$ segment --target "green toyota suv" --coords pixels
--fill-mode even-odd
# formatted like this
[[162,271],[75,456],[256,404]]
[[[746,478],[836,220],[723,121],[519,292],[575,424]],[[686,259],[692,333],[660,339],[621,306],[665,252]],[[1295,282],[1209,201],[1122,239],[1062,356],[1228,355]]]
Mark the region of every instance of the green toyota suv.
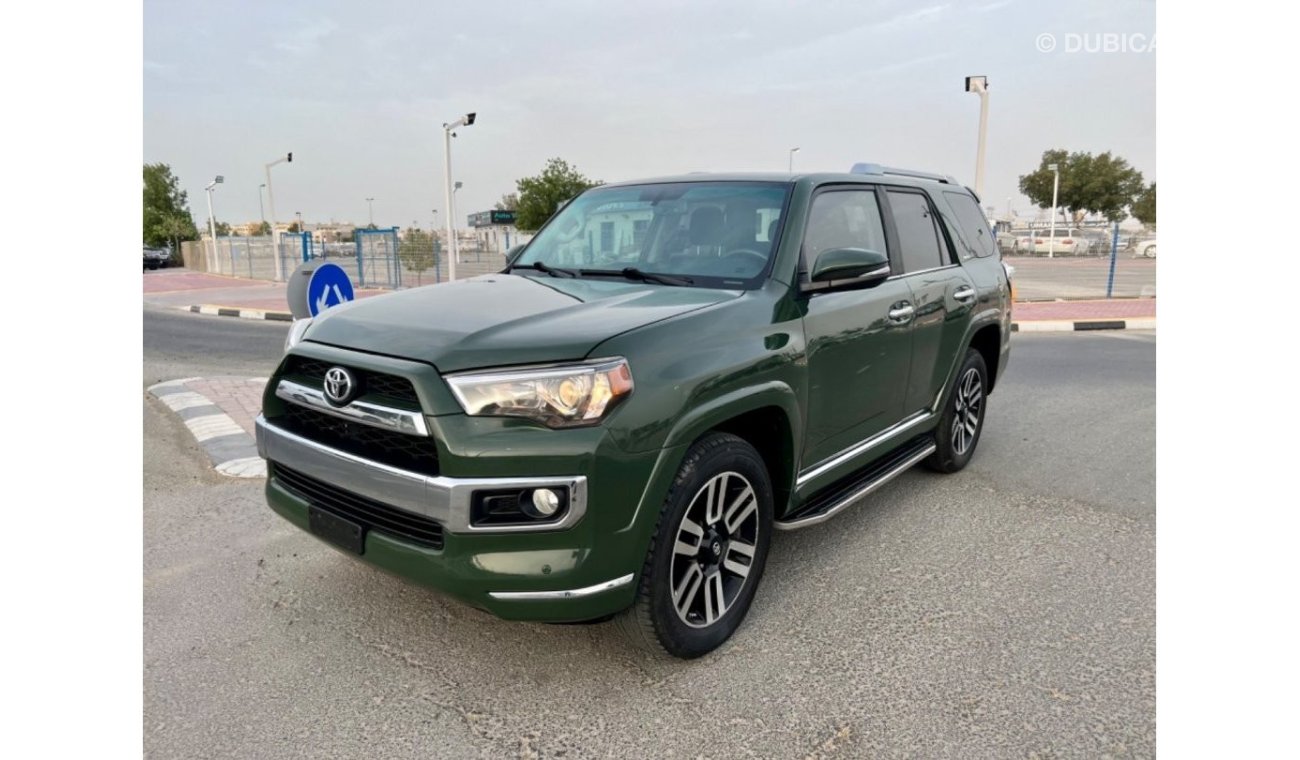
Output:
[[773,532],[822,523],[918,462],[950,474],[970,461],[987,415],[987,398],[1007,364],[1010,329],[1010,282],[975,195],[948,177],[859,163],[848,174],[685,176],[594,187],[562,207],[502,272],[348,303],[292,327],[286,355],[268,385],[256,437],[269,471],[265,494],[273,511],[343,551],[507,619],[565,622],[617,619],[638,643],[687,658],[719,647],[740,625],[760,584]]

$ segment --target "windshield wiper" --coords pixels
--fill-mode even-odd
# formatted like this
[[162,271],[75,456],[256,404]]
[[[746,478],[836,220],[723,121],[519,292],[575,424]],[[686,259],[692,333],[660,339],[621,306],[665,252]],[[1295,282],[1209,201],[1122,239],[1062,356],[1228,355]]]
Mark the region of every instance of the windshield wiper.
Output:
[[516,269],[533,269],[555,277],[561,276],[574,277],[578,277],[578,272],[568,269],[552,267],[540,261],[536,261],[529,264],[512,264],[507,267],[507,273]]
[[583,275],[597,275],[620,276],[630,279],[673,286],[682,286],[694,284],[694,280],[688,277],[680,276],[675,276],[646,272],[634,267],[626,267],[620,270],[606,270],[582,269],[578,272]]

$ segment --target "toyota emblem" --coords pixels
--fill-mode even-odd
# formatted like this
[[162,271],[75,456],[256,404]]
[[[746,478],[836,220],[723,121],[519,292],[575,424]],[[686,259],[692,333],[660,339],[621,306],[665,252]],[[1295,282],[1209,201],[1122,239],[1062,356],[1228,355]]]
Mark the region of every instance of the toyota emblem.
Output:
[[338,366],[330,368],[326,373],[324,380],[324,394],[329,402],[337,406],[346,405],[354,396],[356,389],[356,384],[352,374],[346,369]]

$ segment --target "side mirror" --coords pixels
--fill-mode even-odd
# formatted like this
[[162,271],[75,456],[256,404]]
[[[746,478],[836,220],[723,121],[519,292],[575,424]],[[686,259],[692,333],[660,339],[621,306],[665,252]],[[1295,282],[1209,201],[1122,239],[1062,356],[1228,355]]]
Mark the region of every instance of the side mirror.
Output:
[[872,250],[856,248],[840,248],[823,251],[815,261],[810,276],[811,284],[805,289],[816,290],[851,284],[855,285],[878,282],[888,277],[890,273],[888,257],[883,253]]
[[519,244],[508,249],[505,255],[507,266],[511,265],[515,260],[523,251],[526,247],[526,244]]

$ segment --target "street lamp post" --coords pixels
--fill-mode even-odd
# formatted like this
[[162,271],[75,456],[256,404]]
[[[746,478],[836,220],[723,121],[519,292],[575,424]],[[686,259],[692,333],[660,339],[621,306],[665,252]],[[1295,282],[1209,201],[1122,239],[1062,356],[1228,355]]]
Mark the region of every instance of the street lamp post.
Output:
[[271,176],[271,168],[280,163],[288,163],[292,161],[292,151],[283,156],[265,165],[266,181],[267,192],[271,218],[270,222],[271,226],[272,250],[275,263],[276,281],[284,280],[283,264],[275,234],[276,217]]
[[986,76],[968,76],[965,80],[967,92],[974,92],[980,96],[980,114],[975,177],[975,194],[982,197],[985,163],[985,152],[988,110],[988,84]]
[[445,169],[444,182],[447,208],[451,211],[446,215],[446,229],[448,238],[449,260],[449,281],[453,281],[457,278],[455,268],[458,254],[453,225],[454,210],[452,176],[450,152],[450,141],[455,129],[474,124],[476,117],[476,113],[472,112],[451,123],[443,123],[444,135]]
[[794,154],[800,151],[800,147],[794,147],[789,150],[788,163],[788,170],[791,174],[793,170],[793,160]]
[[264,225],[266,222],[265,212],[263,204],[263,196],[262,189],[267,187],[266,183],[259,184],[259,219]]
[[211,244],[209,248],[208,265],[208,271],[213,271],[216,260],[216,244],[215,221],[212,202],[212,196],[215,186],[224,182],[223,176],[219,175],[205,187],[209,214],[209,220]]
[[1049,224],[1049,248],[1048,255],[1049,259],[1054,258],[1055,222],[1055,218],[1057,211],[1059,184],[1059,164],[1054,163],[1050,164],[1046,167],[1054,173],[1053,195],[1051,216]]
[[374,197],[369,197],[365,199],[369,205],[369,225],[372,229],[374,227],[373,216],[373,205]]
[[[463,186],[463,182],[459,181],[455,181],[453,187],[452,204],[451,202],[450,214],[453,230],[456,230],[457,226],[458,213],[456,201],[458,192]],[[459,242],[457,237],[456,257],[458,261],[459,255]]]

